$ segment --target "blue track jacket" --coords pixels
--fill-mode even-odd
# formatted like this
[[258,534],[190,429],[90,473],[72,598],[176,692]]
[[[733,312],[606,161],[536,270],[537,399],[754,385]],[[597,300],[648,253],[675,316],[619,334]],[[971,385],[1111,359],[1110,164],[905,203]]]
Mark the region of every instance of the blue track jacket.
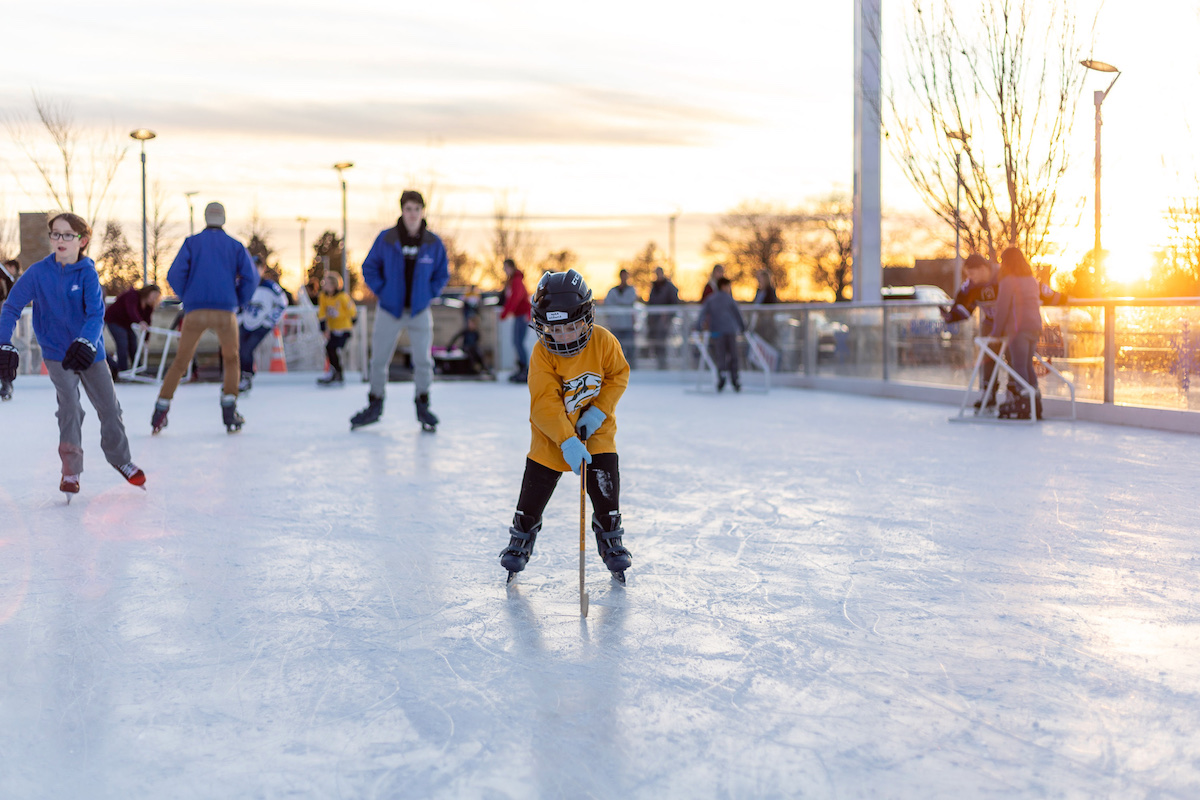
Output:
[[75,264],[61,265],[51,255],[32,265],[18,278],[0,312],[0,344],[9,344],[24,306],[33,301],[32,323],[44,360],[61,361],[71,343],[78,338],[84,338],[96,346],[96,361],[105,360],[103,333],[105,307],[104,295],[93,260],[83,256]]
[[242,244],[219,228],[210,227],[200,233],[185,239],[167,274],[167,281],[182,302],[185,311],[212,309],[232,312],[250,302],[260,279],[248,252]]
[[[363,274],[366,284],[379,299],[379,305],[394,316],[399,317],[403,312],[405,288],[405,261],[397,228],[389,228],[378,235],[363,263]],[[442,240],[426,229],[422,236],[414,272],[409,311],[413,316],[427,308],[433,299],[439,296],[449,280],[447,255]]]

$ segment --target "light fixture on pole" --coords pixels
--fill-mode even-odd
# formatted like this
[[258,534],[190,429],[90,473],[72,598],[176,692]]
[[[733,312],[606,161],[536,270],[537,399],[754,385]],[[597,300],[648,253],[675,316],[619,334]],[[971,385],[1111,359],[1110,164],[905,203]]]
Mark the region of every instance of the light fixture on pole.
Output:
[[194,208],[192,199],[194,195],[198,194],[198,191],[190,191],[184,193],[187,200],[189,211],[189,235],[194,235]]
[[1101,130],[1102,121],[1101,105],[1121,74],[1119,69],[1111,64],[1090,59],[1079,62],[1088,69],[1104,73],[1116,73],[1113,79],[1105,91],[1094,91],[1095,119],[1095,145],[1094,168],[1095,185],[1094,220],[1094,239],[1093,264],[1098,281],[1103,282],[1101,238]]
[[303,216],[299,216],[295,219],[300,223],[300,243],[301,275],[302,279],[307,285],[307,271],[305,261],[305,235],[306,225],[308,218]]
[[147,284],[148,274],[148,253],[146,199],[146,161],[145,142],[157,137],[153,131],[144,128],[135,130],[130,133],[130,137],[141,142],[142,201],[142,232],[143,254],[143,285]]
[[348,290],[350,285],[348,276],[347,257],[348,246],[347,223],[347,185],[343,175],[343,171],[354,166],[352,162],[338,162],[332,166],[337,169],[342,191],[342,219],[343,223],[342,230],[342,258],[341,269],[344,287]]
[[958,290],[962,282],[962,259],[960,245],[960,235],[962,226],[961,213],[961,191],[962,187],[961,164],[962,151],[968,149],[969,134],[961,130],[954,131],[946,130],[946,137],[951,140],[958,141],[962,147],[956,147],[956,190],[955,213],[955,254],[953,280],[954,291]]

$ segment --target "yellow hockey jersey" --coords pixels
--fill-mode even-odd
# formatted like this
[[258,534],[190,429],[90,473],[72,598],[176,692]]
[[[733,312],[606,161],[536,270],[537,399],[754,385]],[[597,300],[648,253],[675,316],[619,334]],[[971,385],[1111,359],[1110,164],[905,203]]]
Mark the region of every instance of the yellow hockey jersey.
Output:
[[342,291],[332,296],[323,292],[319,295],[318,304],[318,319],[326,321],[328,329],[332,331],[344,331],[352,329],[357,310],[353,301],[347,292]]
[[615,453],[616,420],[615,409],[628,384],[629,367],[616,336],[598,325],[593,327],[591,339],[581,352],[571,357],[552,354],[539,342],[533,349],[528,376],[528,384],[531,397],[530,417],[532,436],[529,458],[543,466],[563,472],[571,470],[561,454],[560,444],[575,435],[575,424],[584,409],[592,404],[608,416],[602,425],[585,443],[590,453]]

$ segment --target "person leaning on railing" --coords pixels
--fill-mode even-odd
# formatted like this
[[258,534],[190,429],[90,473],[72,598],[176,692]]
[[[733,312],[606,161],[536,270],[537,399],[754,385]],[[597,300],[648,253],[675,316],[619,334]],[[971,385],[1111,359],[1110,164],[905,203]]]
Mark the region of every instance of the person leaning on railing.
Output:
[[[1007,337],[1011,364],[1014,371],[1035,391],[1040,419],[1040,394],[1037,377],[1033,362],[1042,327],[1040,308],[1039,285],[1027,260],[1019,248],[1010,246],[1002,254],[999,275],[999,289],[996,301],[993,337]],[[1031,400],[1021,387],[1014,393],[1010,384],[1009,398],[998,410],[999,417],[1015,417],[1019,419],[1031,419]]]
[[[979,335],[985,337],[993,336],[995,305],[999,289],[999,265],[990,262],[981,254],[970,254],[963,264],[964,280],[958,290],[952,308],[941,310],[943,320],[948,324],[959,322],[970,318],[977,306],[980,311]],[[1065,293],[1058,292],[1047,285],[1038,283],[1038,294],[1042,305],[1065,305],[1069,298]],[[990,386],[995,362],[989,357],[983,360],[981,379],[983,387]],[[996,404],[995,388],[975,402],[975,408],[992,407]],[[999,352],[1000,344],[995,342],[988,345],[993,352]]]

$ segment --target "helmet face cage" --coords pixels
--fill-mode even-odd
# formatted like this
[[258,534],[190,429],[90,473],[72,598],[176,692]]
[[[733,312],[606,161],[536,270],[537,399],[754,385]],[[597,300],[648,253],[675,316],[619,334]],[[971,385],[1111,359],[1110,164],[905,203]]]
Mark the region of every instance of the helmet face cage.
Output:
[[594,306],[591,293],[581,276],[574,269],[563,273],[548,273],[540,280],[533,299],[532,326],[544,347],[551,353],[564,356],[572,356],[580,352],[590,341],[594,325]]

